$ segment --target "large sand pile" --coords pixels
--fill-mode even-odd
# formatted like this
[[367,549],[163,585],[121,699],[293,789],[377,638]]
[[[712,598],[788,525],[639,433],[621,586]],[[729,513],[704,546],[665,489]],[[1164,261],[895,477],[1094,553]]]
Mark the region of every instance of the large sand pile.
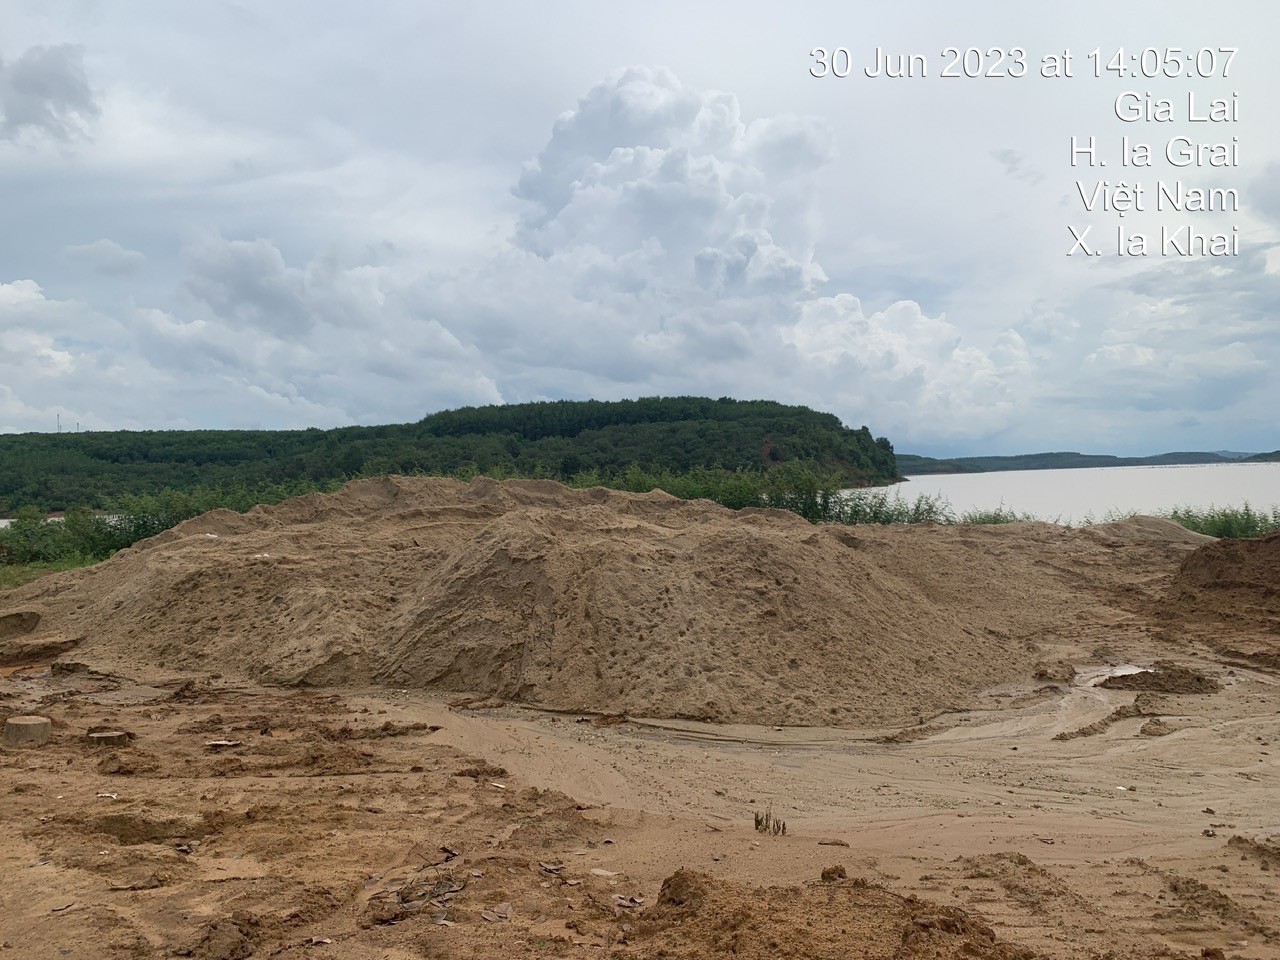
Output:
[[1243,657],[1259,665],[1280,668],[1280,533],[1258,538],[1214,541],[1186,556],[1160,605],[1169,637],[1204,639],[1221,653]]
[[1174,581],[1175,593],[1185,605],[1235,619],[1251,621],[1280,633],[1280,533],[1258,538],[1216,541],[1197,550],[1185,558]]
[[792,514],[764,510],[733,512],[706,502],[682,502],[666,495],[570,490],[551,482],[389,478],[351,483],[334,495],[304,497],[242,516],[216,510],[86,570],[46,578],[0,598],[1,658],[38,650],[59,652],[78,639],[72,658],[110,669],[219,672],[286,684],[364,683],[477,692],[553,708],[774,723],[854,725],[904,722],[968,702],[976,691],[1033,675],[1038,639],[1116,620],[1115,603],[1125,585],[1167,575],[1203,538],[1150,518],[1074,531],[1039,523],[993,527],[847,528],[810,525]]

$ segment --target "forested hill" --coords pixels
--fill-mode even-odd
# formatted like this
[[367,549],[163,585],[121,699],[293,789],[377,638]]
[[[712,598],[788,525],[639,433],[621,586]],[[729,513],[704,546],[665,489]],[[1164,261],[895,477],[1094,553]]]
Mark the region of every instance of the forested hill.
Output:
[[674,397],[611,402],[563,401],[457,409],[434,414],[412,424],[289,431],[162,431],[0,435],[0,509],[11,512],[24,505],[55,511],[75,505],[99,507],[120,496],[173,489],[258,487],[273,484],[313,485],[356,476],[391,473],[474,474],[572,479],[592,472],[607,480],[634,466],[650,473],[682,473],[701,468],[762,473],[782,464],[796,464],[851,486],[892,482],[899,476],[892,446],[885,438],[874,439],[866,427],[848,429],[833,415],[768,401]]
[[948,473],[967,473],[1097,467],[1174,465],[1241,462],[1240,458],[1205,452],[1175,452],[1143,457],[1120,457],[1108,455],[1092,455],[1073,452],[1053,452],[1045,453],[1005,456],[982,456],[939,459],[907,454],[898,455],[897,464],[900,471],[906,476]]

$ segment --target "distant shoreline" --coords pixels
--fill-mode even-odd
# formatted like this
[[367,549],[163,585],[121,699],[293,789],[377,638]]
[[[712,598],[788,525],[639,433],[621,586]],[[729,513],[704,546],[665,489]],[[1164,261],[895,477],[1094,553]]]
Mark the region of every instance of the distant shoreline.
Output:
[[1036,470],[1139,466],[1165,466],[1270,462],[1280,461],[1280,451],[1272,453],[1244,454],[1227,454],[1206,452],[1174,452],[1142,457],[1082,454],[1077,452],[1056,452],[1001,456],[984,456],[936,458],[910,454],[896,454],[899,473],[904,477],[933,475]]

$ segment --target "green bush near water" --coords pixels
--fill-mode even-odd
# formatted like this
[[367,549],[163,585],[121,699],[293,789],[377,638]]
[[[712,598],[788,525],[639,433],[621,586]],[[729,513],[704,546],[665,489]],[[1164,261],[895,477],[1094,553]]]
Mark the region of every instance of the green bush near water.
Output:
[[912,524],[929,522],[940,523],[950,523],[954,521],[949,505],[944,498],[919,494],[912,500],[907,500],[897,491],[878,489],[846,493],[834,514],[826,519],[847,525],[868,524]]
[[240,488],[229,490],[198,488],[189,491],[163,490],[156,493],[123,496],[108,502],[105,513],[97,513],[85,507],[73,507],[59,520],[47,520],[40,511],[29,507],[19,511],[11,524],[0,530],[0,567],[16,565],[47,565],[61,569],[86,565],[107,558],[119,550],[171,528],[181,522],[217,508],[225,508],[244,512],[259,504],[275,503],[304,493],[336,489],[337,483],[321,484],[267,484],[255,489]]
[[961,514],[958,522],[965,524],[989,525],[1019,522],[1028,522],[1040,519],[1029,513],[1020,513],[1002,505],[995,508],[984,510],[971,510]]
[[1247,503],[1238,508],[1215,508],[1198,509],[1190,507],[1179,507],[1169,512],[1167,516],[1190,530],[1215,537],[1236,538],[1247,538],[1280,532],[1280,508],[1273,508],[1270,512],[1254,509]]

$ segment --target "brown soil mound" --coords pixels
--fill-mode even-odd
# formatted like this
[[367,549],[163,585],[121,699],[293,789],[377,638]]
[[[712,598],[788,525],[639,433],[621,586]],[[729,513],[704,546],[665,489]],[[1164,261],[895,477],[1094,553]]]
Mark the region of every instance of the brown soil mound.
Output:
[[633,939],[639,956],[671,958],[735,957],[745,960],[787,957],[802,960],[841,960],[852,955],[867,958],[965,958],[1001,960],[1028,960],[1035,954],[999,941],[989,926],[962,910],[897,895],[861,879],[828,881],[814,886],[753,890],[683,869],[664,881],[658,904],[638,921]]
[[1052,737],[1056,741],[1067,741],[1083,737],[1095,736],[1103,733],[1117,722],[1144,715],[1141,708],[1135,704],[1126,704],[1117,708],[1110,714],[1092,723],[1074,730],[1061,732]]
[[1143,543],[1160,542],[1183,544],[1194,548],[1217,542],[1216,538],[1197,533],[1169,519],[1142,515],[1137,515],[1117,521],[1095,524],[1083,529],[1086,534],[1112,546]]
[[1157,661],[1151,669],[1108,677],[1095,685],[1109,689],[1174,694],[1204,694],[1220,692],[1222,686],[1218,681],[1193,669],[1167,661]]
[[1258,667],[1280,670],[1280,534],[1238,540],[1222,539],[1188,554],[1159,602],[1158,615],[1164,622],[1164,636],[1174,641],[1201,640],[1224,656],[1243,659]]
[[1174,605],[1169,615],[1226,621],[1238,628],[1260,628],[1266,632],[1280,633],[1280,533],[1267,536],[1247,539],[1222,539],[1197,550],[1186,557],[1173,581],[1170,598]]
[[1119,585],[1167,577],[1193,543],[1174,524],[1138,519],[1077,532],[1038,522],[990,527],[832,527],[810,525],[792,514],[767,510],[730,511],[707,502],[597,490],[571,490],[552,482],[391,478],[353,482],[334,495],[311,495],[242,515],[215,510],[83,571],[45,578],[0,598],[0,618],[17,613],[32,632],[0,642],[31,644],[50,637],[83,638],[75,657],[102,668],[219,672],[286,684],[373,683],[474,693],[548,707],[616,714],[796,724],[854,725],[907,722],[968,702],[978,690],[1030,677],[1040,657],[1032,640],[1070,622],[1073,630],[1113,621]]
[[1256,538],[1218,540],[1195,551],[1184,559],[1175,582],[1180,587],[1205,589],[1240,590],[1253,595],[1273,616],[1280,615],[1280,533]]
[[1270,871],[1280,868],[1280,838],[1268,837],[1257,840],[1234,834],[1228,841],[1228,847],[1241,853],[1242,857],[1246,856],[1251,857],[1259,862],[1264,870]]
[[1139,730],[1140,735],[1150,737],[1155,737],[1166,736],[1176,731],[1176,728],[1161,718],[1157,717],[1147,721]]

